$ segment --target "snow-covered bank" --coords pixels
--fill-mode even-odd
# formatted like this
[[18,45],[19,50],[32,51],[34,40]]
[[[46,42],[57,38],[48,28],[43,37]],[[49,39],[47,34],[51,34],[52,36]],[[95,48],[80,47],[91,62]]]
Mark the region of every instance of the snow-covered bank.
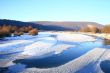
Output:
[[85,35],[81,34],[77,34],[73,33],[74,34],[66,33],[61,33],[63,34],[58,34],[58,39],[62,41],[77,42],[84,42],[91,41],[95,41],[96,39],[90,36]]
[[33,55],[40,56],[47,53],[52,52],[50,48],[56,44],[57,42],[57,40],[51,37],[45,37],[43,38],[38,41],[24,47],[24,52],[22,54],[26,55],[24,54],[29,55]]
[[58,40],[63,41],[67,41],[78,42],[82,42],[91,41],[95,41],[97,39],[91,36],[86,35],[82,33],[68,32],[58,32],[50,31],[48,32],[41,32],[42,36],[43,34],[46,35],[44,34],[48,35],[46,34],[51,35],[56,35]]
[[92,36],[100,37],[101,38],[110,40],[110,34],[106,33],[108,34],[104,33],[80,33],[82,34],[86,34]]
[[91,73],[103,73],[101,70],[99,65],[102,60],[110,59],[110,55],[109,57],[110,53],[110,50],[108,50],[101,48],[96,48],[94,49],[82,56],[68,63],[58,67],[45,69],[33,68],[29,68],[25,70],[22,72],[20,73],[29,73],[33,72],[38,73],[88,73],[86,72]]
[[[96,39],[90,36],[79,34],[66,33],[56,32],[55,33],[51,32],[40,32],[42,33],[38,34],[42,36],[38,36],[40,40],[33,43],[24,47],[25,50],[24,50],[23,54],[26,55],[32,55],[41,56],[48,53],[55,52],[55,54],[60,53],[65,50],[69,48],[70,47],[75,47],[76,44],[71,44],[73,45],[61,43],[59,45],[59,42],[72,42],[70,43],[75,42],[77,43],[78,42],[94,41],[96,40]],[[46,36],[47,34],[48,36],[49,37]],[[53,35],[55,36],[52,36]]]

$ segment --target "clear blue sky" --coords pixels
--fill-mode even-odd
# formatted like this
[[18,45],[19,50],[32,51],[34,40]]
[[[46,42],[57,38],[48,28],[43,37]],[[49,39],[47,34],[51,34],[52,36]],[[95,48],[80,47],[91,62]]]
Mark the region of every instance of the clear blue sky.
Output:
[[99,23],[106,24],[110,23],[110,0],[0,0],[0,19],[8,19],[24,21],[90,21],[97,22]]

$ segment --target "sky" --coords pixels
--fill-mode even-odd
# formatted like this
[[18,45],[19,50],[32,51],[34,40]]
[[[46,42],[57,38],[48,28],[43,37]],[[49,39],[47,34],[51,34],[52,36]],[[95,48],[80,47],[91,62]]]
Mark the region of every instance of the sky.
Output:
[[9,19],[13,20],[28,21],[85,21],[96,22],[102,24],[110,24],[110,0],[0,0],[0,19]]

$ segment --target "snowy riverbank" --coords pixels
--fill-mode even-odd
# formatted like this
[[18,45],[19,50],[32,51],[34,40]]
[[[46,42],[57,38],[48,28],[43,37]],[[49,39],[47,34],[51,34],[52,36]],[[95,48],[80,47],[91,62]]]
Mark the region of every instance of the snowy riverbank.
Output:
[[[50,56],[52,54],[59,54],[68,49],[76,47],[81,43],[88,42],[96,41],[97,39],[94,37],[83,34],[78,33],[66,32],[40,32],[39,35],[35,36],[24,35],[17,37],[10,37],[12,38],[7,37],[6,39],[7,39],[11,42],[8,42],[0,44],[0,53],[2,53],[2,55],[7,53],[14,52],[18,51],[22,51],[22,53],[18,56],[20,57],[16,56],[10,57],[13,58],[17,59],[34,58],[44,58]],[[99,65],[102,60],[110,59],[110,50],[108,49],[103,48],[99,48],[95,47],[97,48],[91,50],[83,55],[63,65],[57,67],[51,68],[42,68],[44,69],[36,68],[29,68],[23,69],[22,68],[19,68],[23,70],[19,71],[18,69],[18,72],[27,73],[33,73],[31,72],[40,73],[83,73],[81,72],[85,73],[88,72],[88,73],[92,72],[93,73],[103,73]],[[8,60],[9,56],[6,61],[4,60],[0,60],[0,67],[13,66],[9,68],[9,71],[13,71],[11,72],[14,73],[15,66],[12,65],[14,65],[13,60]],[[12,40],[14,41],[11,41]],[[8,49],[8,52],[7,51]],[[24,65],[23,67],[24,68]]]
[[87,35],[99,37],[105,39],[110,40],[110,34],[106,33],[108,34],[104,33],[80,33],[82,34],[86,34]]

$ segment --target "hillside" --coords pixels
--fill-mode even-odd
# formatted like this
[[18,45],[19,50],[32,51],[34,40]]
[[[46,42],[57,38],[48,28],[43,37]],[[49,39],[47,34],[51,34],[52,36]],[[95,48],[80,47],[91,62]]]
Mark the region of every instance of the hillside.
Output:
[[31,25],[32,26],[39,29],[40,30],[50,30],[59,31],[63,31],[67,30],[70,31],[68,30],[76,31],[80,29],[82,27],[84,27],[90,25],[95,25],[99,28],[103,26],[103,25],[93,22],[65,22],[67,21],[62,22],[48,21],[40,21],[26,22],[19,21],[13,20],[0,19],[0,25],[6,24],[7,25],[13,25],[14,26],[15,25],[20,27],[21,26],[27,26]]
[[[84,27],[90,25],[94,25],[98,27],[98,28],[102,27],[102,25],[95,22],[70,22],[66,21],[62,22],[59,22],[55,21],[57,22],[53,21],[36,21],[38,22],[33,22],[44,26],[48,26],[49,27],[50,25],[50,28],[47,29],[53,29],[51,28],[55,29],[61,29],[62,27],[62,30],[78,30],[82,27]],[[56,27],[57,27],[58,28],[56,28]]]
[[3,24],[7,25],[18,26],[19,27],[26,26],[30,26],[30,25],[34,27],[35,28],[41,29],[42,27],[42,25],[37,24],[29,22],[25,22],[13,20],[1,19],[0,20],[0,25],[5,25]]

